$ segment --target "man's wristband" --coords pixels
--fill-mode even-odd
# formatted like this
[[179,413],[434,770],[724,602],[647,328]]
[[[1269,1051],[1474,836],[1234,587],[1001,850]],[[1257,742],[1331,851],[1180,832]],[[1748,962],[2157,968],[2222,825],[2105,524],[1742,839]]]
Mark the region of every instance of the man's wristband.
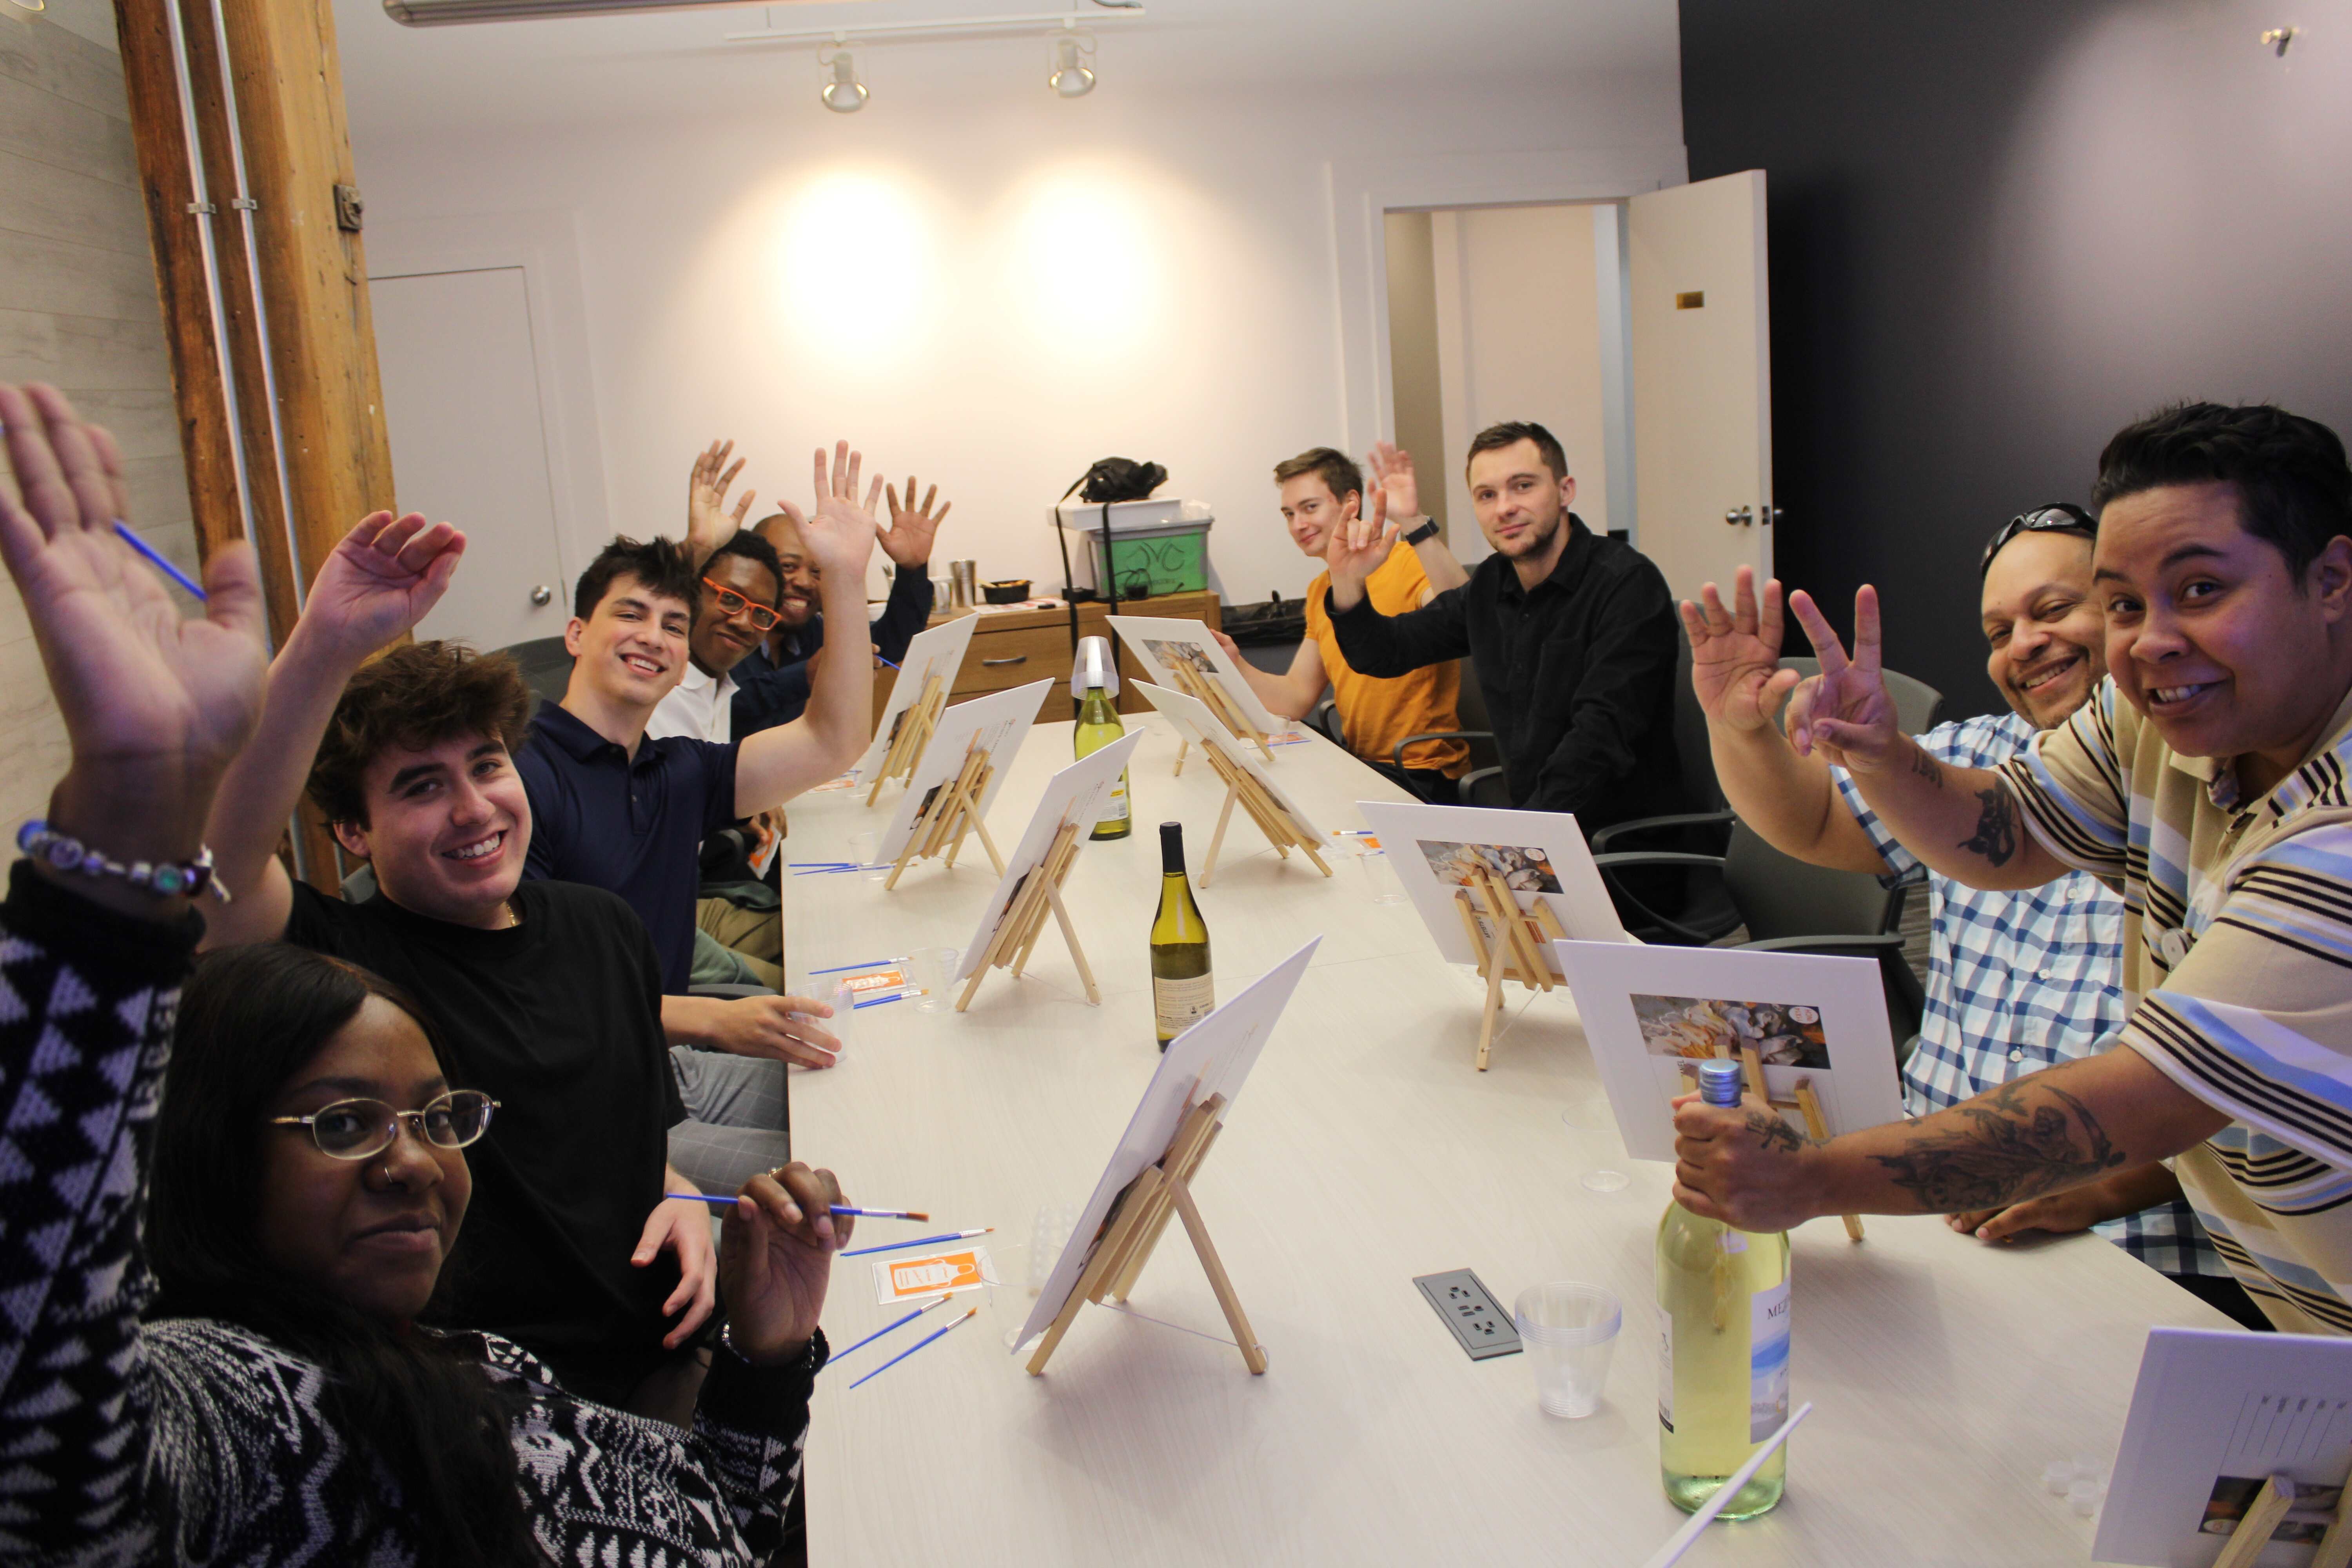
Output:
[[138,889],[165,898],[197,896],[208,889],[223,902],[229,900],[229,890],[215,878],[212,852],[205,847],[194,859],[184,862],[120,862],[70,836],[54,830],[42,819],[30,819],[21,826],[16,841],[21,853],[58,871],[72,871],[90,878],[107,877],[121,879]]
[[1436,536],[1440,531],[1440,524],[1434,517],[1424,519],[1421,525],[1402,535],[1402,542],[1409,546],[1417,546]]

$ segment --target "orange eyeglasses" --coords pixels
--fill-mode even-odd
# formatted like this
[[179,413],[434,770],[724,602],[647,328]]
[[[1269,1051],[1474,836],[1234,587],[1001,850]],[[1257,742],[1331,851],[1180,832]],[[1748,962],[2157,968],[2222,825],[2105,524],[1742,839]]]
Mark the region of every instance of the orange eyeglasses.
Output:
[[776,610],[748,599],[744,595],[706,577],[701,578],[702,585],[715,595],[715,602],[721,616],[730,618],[748,611],[754,626],[763,633],[780,624],[781,616]]

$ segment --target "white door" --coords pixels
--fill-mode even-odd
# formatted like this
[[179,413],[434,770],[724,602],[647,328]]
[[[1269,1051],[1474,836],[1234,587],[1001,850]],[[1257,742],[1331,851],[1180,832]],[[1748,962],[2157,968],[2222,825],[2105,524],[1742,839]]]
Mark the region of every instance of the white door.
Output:
[[495,268],[371,278],[369,288],[399,508],[453,521],[467,533],[467,552],[446,598],[416,628],[419,638],[462,638],[485,650],[562,633],[569,616],[570,583],[564,574],[548,467],[547,441],[523,268]]
[[1689,598],[1708,580],[1729,589],[1735,566],[1749,563],[1762,580],[1772,573],[1774,524],[1771,455],[1765,174],[1750,171],[1631,197],[1627,204],[1632,374],[1641,549],[1660,566],[1674,595]]

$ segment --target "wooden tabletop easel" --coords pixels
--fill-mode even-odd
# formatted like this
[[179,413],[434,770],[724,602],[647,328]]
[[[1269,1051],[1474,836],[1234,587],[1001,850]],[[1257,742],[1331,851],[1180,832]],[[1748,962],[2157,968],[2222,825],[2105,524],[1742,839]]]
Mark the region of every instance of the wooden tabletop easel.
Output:
[[875,804],[884,784],[893,778],[909,779],[919,761],[947,701],[946,683],[935,669],[928,673],[917,699],[902,713],[867,798],[867,806]]
[[1059,893],[1080,846],[1079,825],[1066,818],[1050,842],[1045,855],[1020,885],[999,921],[988,946],[954,1005],[959,1014],[966,1010],[990,968],[1010,968],[1013,977],[1019,978],[1042,931],[1046,914],[1053,915],[1084,984],[1088,1005],[1100,1005],[1100,992]]
[[1327,879],[1334,874],[1321,857],[1316,836],[1297,821],[1244,766],[1226,755],[1216,744],[1203,742],[1202,752],[1226,785],[1225,796],[1202,868],[1200,885],[1209,888],[1234,804],[1240,803],[1280,857],[1286,859],[1292,847],[1299,848]]
[[1265,1349],[1257,1342],[1188,1188],[1220,1131],[1224,1096],[1214,1095],[1190,1108],[1160,1161],[1145,1169],[1121,1194],[1090,1251],[1079,1279],[1025,1366],[1030,1374],[1040,1374],[1083,1306],[1110,1299],[1123,1305],[1172,1215],[1181,1220],[1250,1373],[1264,1374],[1268,1363]]
[[[1237,706],[1220,680],[1202,675],[1186,664],[1178,661],[1167,667],[1174,687],[1204,704],[1237,740],[1246,741],[1255,745],[1270,764],[1274,761],[1267,734],[1258,729]],[[1188,737],[1181,746],[1173,772],[1181,775],[1190,743]]]
[[943,855],[951,868],[968,832],[976,832],[992,865],[1001,876],[1004,865],[981,815],[979,804],[993,770],[991,756],[974,739],[956,776],[939,788],[918,817],[885,883],[885,891],[892,890],[906,868],[916,859]]
[[[2230,1535],[2226,1545],[2214,1562],[2213,1568],[2251,1568],[2270,1542],[2276,1527],[2294,1504],[2294,1481],[2281,1474],[2267,1478]],[[2347,1498],[2339,1500],[2338,1510],[2315,1550],[2308,1568],[2346,1568],[2352,1563],[2352,1489],[2347,1489]]]
[[1567,936],[1556,914],[1543,898],[1538,897],[1530,909],[1521,909],[1512,892],[1492,868],[1481,862],[1474,869],[1470,885],[1457,888],[1453,898],[1476,959],[1477,973],[1486,983],[1475,1065],[1477,1071],[1487,1071],[1496,1026],[1503,1008],[1503,981],[1512,978],[1529,989],[1548,992],[1561,982],[1545,955],[1545,944]]

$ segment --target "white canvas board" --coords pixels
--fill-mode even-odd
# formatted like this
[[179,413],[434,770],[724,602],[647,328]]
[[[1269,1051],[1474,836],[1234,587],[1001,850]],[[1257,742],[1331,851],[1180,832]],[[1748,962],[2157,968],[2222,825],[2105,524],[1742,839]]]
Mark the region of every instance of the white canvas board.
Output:
[[2296,1500],[2256,1561],[2263,1568],[2302,1568],[2341,1502],[2352,1463],[2352,1338],[2157,1327],[2150,1331],[2091,1556],[2103,1563],[2210,1568],[2260,1482],[2276,1473],[2294,1482]]
[[[1879,965],[1870,958],[1607,942],[1553,942],[1557,965],[1571,989],[1591,1053],[1605,1086],[1629,1155],[1668,1162],[1675,1158],[1671,1100],[1693,1087],[1684,1069],[1726,1043],[1736,1058],[1742,1042],[1758,1045],[1769,1099],[1792,1101],[1799,1080],[1811,1080],[1831,1136],[1900,1120],[1904,1116]],[[1792,1105],[1782,1115],[1801,1133],[1805,1126]]]
[[1204,622],[1190,619],[1159,618],[1113,615],[1107,618],[1146,668],[1155,672],[1160,685],[1175,685],[1174,669],[1181,661],[1199,676],[1214,679],[1247,720],[1270,737],[1291,728],[1288,721],[1275,717],[1261,702],[1234,661],[1221,647]]
[[1087,1257],[1118,1195],[1164,1152],[1190,1108],[1217,1094],[1225,1098],[1223,1118],[1230,1122],[1233,1106],[1265,1043],[1279,1019],[1322,938],[1318,936],[1171,1042],[1014,1344],[1016,1352],[1050,1327],[1078,1282]]
[[1304,835],[1320,849],[1327,836],[1314,826],[1313,821],[1280,785],[1251,743],[1234,739],[1202,701],[1179,690],[1139,680],[1131,684],[1160,713],[1170,718],[1178,727],[1180,735],[1201,746],[1211,747],[1251,775],[1297,824]]
[[1104,814],[1118,777],[1143,735],[1139,729],[1056,772],[1047,782],[1020,843],[1007,858],[1005,870],[965,946],[954,981],[967,979],[981,963],[998,926],[1028,876],[1039,867],[1064,822],[1079,824],[1081,845]]
[[983,820],[1054,681],[1047,679],[946,707],[886,827],[877,837],[877,863],[897,860],[926,805],[961,772],[974,743],[991,753],[992,771],[976,806]]
[[880,767],[887,752],[890,739],[932,673],[939,674],[942,691],[951,691],[980,618],[977,615],[963,615],[919,633],[911,639],[896,674],[890,695],[868,747],[856,763],[854,775],[857,783],[870,784],[873,772]]
[[1359,809],[1447,962],[1474,965],[1478,961],[1458,911],[1456,894],[1465,884],[1465,869],[1475,859],[1500,872],[1522,910],[1547,903],[1568,937],[1580,941],[1625,943],[1634,941],[1624,931],[1573,814],[1461,807],[1415,803],[1359,801]]

